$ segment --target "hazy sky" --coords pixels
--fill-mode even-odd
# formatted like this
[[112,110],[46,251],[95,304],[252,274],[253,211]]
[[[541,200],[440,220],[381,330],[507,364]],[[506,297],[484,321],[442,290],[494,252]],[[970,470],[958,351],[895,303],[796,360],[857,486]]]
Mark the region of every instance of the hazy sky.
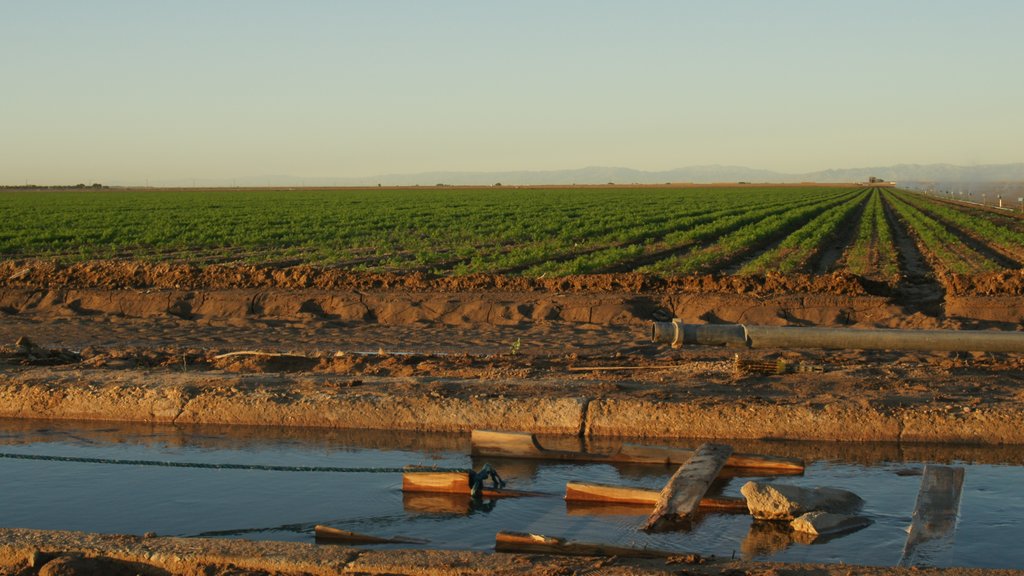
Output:
[[339,177],[438,170],[544,170],[600,165],[656,170],[703,164],[733,164],[792,172],[901,163],[981,164],[1023,161],[1024,117],[1024,2],[1014,1],[594,1],[276,1],[1,0],[0,17],[0,183],[146,182],[178,178],[226,178],[281,174],[311,177]]

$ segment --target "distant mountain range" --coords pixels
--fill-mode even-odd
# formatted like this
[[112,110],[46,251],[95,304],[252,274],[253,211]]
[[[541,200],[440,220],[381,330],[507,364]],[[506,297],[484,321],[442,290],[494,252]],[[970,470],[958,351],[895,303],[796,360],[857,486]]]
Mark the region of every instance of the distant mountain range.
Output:
[[873,176],[891,181],[904,182],[980,183],[993,182],[1024,182],[1024,163],[965,166],[942,164],[904,164],[858,168],[831,169],[805,173],[785,173],[738,166],[709,165],[688,167],[665,171],[644,171],[618,167],[590,167],[566,170],[481,172],[429,172],[405,174],[391,174],[357,178],[303,177],[284,175],[272,175],[231,179],[186,179],[152,182],[156,186],[373,186],[380,184],[385,186],[488,185],[599,184],[713,183],[732,182],[768,183],[823,182],[862,182]]

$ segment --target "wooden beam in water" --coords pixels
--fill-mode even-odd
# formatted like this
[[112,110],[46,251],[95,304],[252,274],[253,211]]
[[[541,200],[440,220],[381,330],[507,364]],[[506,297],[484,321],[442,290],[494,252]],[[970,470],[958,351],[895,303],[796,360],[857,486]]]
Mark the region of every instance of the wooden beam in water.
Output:
[[[503,432],[473,429],[471,439],[473,456],[498,457],[587,462],[626,463],[661,465],[683,464],[695,453],[693,449],[659,446],[649,446],[624,443],[615,451],[608,454],[547,449],[541,445],[534,434],[523,432]],[[726,463],[727,467],[756,470],[761,473],[780,474],[803,474],[804,464],[802,459],[758,454],[732,454]]]
[[666,530],[686,523],[697,509],[706,492],[721,470],[732,451],[732,446],[707,443],[700,446],[692,457],[677,470],[661,492],[653,512],[642,529],[648,531]]
[[495,551],[499,552],[522,553],[532,553],[577,556],[613,556],[643,558],[664,558],[681,553],[652,549],[643,549],[623,547],[594,543],[577,542],[555,537],[518,532],[501,531],[496,534]]
[[419,471],[408,471],[403,473],[403,480],[402,491],[407,492],[427,492],[444,493],[467,494],[471,492],[469,472],[441,472]]
[[[402,491],[407,492],[426,492],[471,495],[471,489],[469,472],[405,471],[403,475],[403,482]],[[520,497],[531,496],[545,496],[550,495],[545,493],[502,489],[496,489],[484,488],[481,492],[481,497],[486,498]]]
[[[566,486],[565,501],[571,502],[614,503],[656,506],[662,491],[652,489],[601,484],[596,483],[568,482]],[[747,504],[744,498],[719,497],[711,497],[705,496],[700,500],[699,507],[701,511],[748,512]]]
[[956,524],[965,471],[963,467],[951,467],[927,464],[924,468],[922,479],[900,565],[909,564],[918,545],[926,541],[947,537],[953,534]]
[[386,544],[393,543],[416,544],[425,544],[430,542],[425,540],[406,538],[400,538],[380,537],[348,531],[321,525],[316,525],[314,529],[316,541],[325,541],[355,544]]

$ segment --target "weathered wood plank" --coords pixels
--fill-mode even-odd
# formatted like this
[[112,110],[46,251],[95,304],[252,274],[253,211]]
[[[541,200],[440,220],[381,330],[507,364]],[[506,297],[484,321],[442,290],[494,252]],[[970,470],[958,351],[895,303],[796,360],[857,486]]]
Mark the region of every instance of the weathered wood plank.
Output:
[[420,539],[380,537],[348,531],[321,525],[316,525],[314,531],[316,540],[357,544],[382,544],[391,543],[424,544],[429,543],[429,541]]
[[695,511],[711,484],[718,475],[732,451],[731,446],[718,444],[706,443],[699,447],[693,457],[680,467],[662,490],[653,512],[642,529],[649,531],[666,530],[686,523]]
[[[584,502],[632,504],[653,506],[657,504],[662,491],[652,489],[601,484],[596,483],[568,482],[566,486],[565,500],[569,502]],[[747,513],[747,507],[745,498],[715,497],[705,497],[700,500],[699,509],[710,511],[734,511]]]
[[926,541],[948,537],[953,534],[956,524],[965,471],[963,467],[952,467],[927,464],[925,465],[912,519],[900,564],[905,565],[911,563],[916,547]]
[[681,553],[652,549],[642,549],[614,546],[602,544],[570,541],[560,538],[527,533],[502,531],[496,534],[495,549],[498,552],[550,554],[580,556],[613,556],[643,558],[664,558],[677,555]]
[[[403,473],[403,480],[402,491],[407,492],[419,492],[461,494],[469,495],[471,491],[469,472],[443,472],[421,471],[408,471]],[[521,497],[528,496],[545,496],[550,495],[545,493],[504,489],[497,490],[484,487],[480,495],[485,498]]]
[[403,473],[403,481],[402,490],[406,492],[425,492],[470,494],[470,478],[468,472],[443,472],[411,471]]
[[[568,461],[630,463],[660,465],[683,464],[695,453],[692,449],[661,446],[649,446],[624,443],[615,451],[608,453],[597,453],[547,449],[541,445],[534,434],[523,432],[503,432],[473,429],[471,439],[472,455],[491,458],[498,457]],[[726,462],[727,468],[755,470],[760,473],[783,474],[802,474],[805,466],[802,459],[758,454],[732,454]]]

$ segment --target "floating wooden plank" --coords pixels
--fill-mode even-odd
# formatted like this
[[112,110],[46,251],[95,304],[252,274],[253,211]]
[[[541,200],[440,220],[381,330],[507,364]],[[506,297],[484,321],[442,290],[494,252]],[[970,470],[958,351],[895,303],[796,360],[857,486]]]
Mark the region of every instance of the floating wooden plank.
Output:
[[314,529],[316,540],[356,544],[386,544],[390,543],[423,544],[429,543],[429,541],[420,539],[380,537],[348,531],[321,525],[316,525]]
[[[468,471],[459,472],[405,471],[403,475],[402,491],[407,492],[426,492],[471,495],[470,477]],[[545,496],[550,495],[544,493],[503,489],[496,489],[484,488],[481,492],[481,497],[488,498],[518,497],[535,496]]]
[[927,464],[924,468],[922,479],[900,564],[904,565],[911,562],[915,549],[923,542],[952,536],[956,525],[964,477],[964,468],[933,465]]
[[[472,430],[472,455],[491,458],[499,457],[589,462],[653,464],[663,465],[683,464],[695,453],[692,449],[630,444],[622,444],[618,450],[607,454],[548,449],[541,446],[534,434],[523,432],[503,432],[483,430]],[[727,467],[756,470],[761,473],[780,474],[803,474],[804,464],[802,459],[756,454],[732,454],[726,462]]]
[[698,448],[693,456],[677,470],[661,492],[653,512],[644,525],[644,530],[651,531],[670,529],[689,521],[711,484],[718,475],[732,451],[732,446],[706,443]]
[[428,492],[445,493],[466,494],[470,493],[470,478],[468,472],[439,472],[417,471],[408,471],[403,473],[403,480],[402,491],[407,492]]
[[664,558],[678,555],[681,553],[652,549],[643,549],[623,547],[594,543],[589,543],[570,541],[561,538],[528,533],[500,531],[496,534],[495,551],[499,552],[520,553],[533,553],[578,556],[611,556],[645,558]]
[[[653,506],[657,504],[661,491],[652,489],[633,487],[627,487],[594,483],[568,482],[566,486],[565,500],[573,502],[597,502],[644,505]],[[744,513],[748,512],[745,498],[719,497],[711,497],[705,496],[700,500],[699,509],[707,511],[740,512]]]

